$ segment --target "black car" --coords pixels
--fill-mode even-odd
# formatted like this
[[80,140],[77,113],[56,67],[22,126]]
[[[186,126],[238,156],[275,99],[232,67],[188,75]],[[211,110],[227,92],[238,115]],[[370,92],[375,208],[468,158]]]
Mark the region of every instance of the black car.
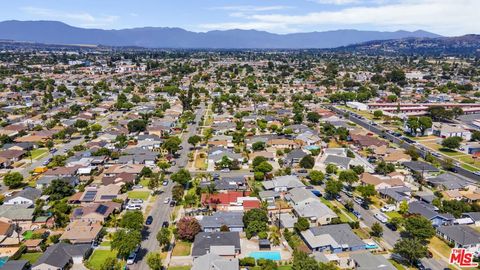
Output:
[[164,221],[162,224],[162,228],[167,228],[169,226],[169,222],[168,221]]
[[397,226],[395,224],[391,223],[387,223],[386,226],[388,228],[393,231],[397,231]]
[[147,225],[151,225],[153,221],[153,217],[152,216],[148,216],[145,223]]
[[368,204],[364,202],[364,203],[361,204],[361,207],[367,210],[369,210],[369,204]]
[[176,201],[172,200],[171,200],[169,205],[172,207],[174,207],[176,205]]

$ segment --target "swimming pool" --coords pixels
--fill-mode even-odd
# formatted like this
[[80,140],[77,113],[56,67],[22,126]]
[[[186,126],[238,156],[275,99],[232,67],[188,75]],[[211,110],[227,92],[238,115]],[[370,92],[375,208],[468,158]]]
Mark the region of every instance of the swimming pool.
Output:
[[251,252],[248,257],[252,257],[256,259],[267,259],[277,261],[281,260],[281,256],[279,251],[259,251],[255,252]]
[[0,257],[0,267],[1,267],[8,261],[9,257]]

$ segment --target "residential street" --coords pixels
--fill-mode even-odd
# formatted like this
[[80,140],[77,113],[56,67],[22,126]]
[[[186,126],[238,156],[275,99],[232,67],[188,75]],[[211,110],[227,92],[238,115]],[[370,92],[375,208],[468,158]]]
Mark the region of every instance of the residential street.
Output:
[[[137,261],[134,265],[130,266],[130,269],[148,270],[149,268],[146,262],[146,256],[149,252],[153,252],[159,250],[158,242],[156,238],[156,234],[160,229],[164,221],[170,221],[171,212],[174,208],[164,203],[165,198],[171,197],[171,192],[174,185],[171,180],[169,183],[158,197],[150,213],[153,218],[153,221],[151,225],[147,227],[142,231],[143,239],[140,250],[137,257]],[[195,124],[189,126],[187,132],[182,135],[182,149],[177,152],[181,155],[176,161],[176,165],[171,168],[171,171],[175,172],[187,165],[189,148],[188,138],[196,134],[196,130],[201,120],[202,115],[205,113],[205,106],[202,102],[196,113]]]

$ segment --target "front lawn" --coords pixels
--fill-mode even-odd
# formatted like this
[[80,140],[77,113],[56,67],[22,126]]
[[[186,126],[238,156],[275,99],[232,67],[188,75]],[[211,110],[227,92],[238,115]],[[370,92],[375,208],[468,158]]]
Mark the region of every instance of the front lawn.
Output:
[[31,151],[32,160],[33,159],[37,159],[44,156],[48,151],[48,149],[44,148],[37,148],[39,149],[35,149]]
[[140,180],[138,184],[143,186],[144,187],[148,187],[149,181],[151,181],[147,178],[144,178]]
[[175,246],[172,252],[172,256],[188,256],[190,255],[192,243],[184,241],[177,241],[175,244]]
[[190,270],[191,268],[191,266],[171,266],[173,267],[169,267],[168,270]]
[[143,199],[141,200],[145,201],[149,198],[150,194],[150,192],[148,191],[129,191],[128,194],[128,198],[131,199]]
[[20,260],[26,260],[30,262],[30,264],[33,264],[44,254],[40,252],[37,253],[25,253],[21,255]]
[[[441,254],[445,257],[448,258],[450,257],[451,249],[446,243],[439,238],[435,236],[430,240],[430,244],[428,245],[429,249],[434,250]],[[436,253],[432,251],[434,257],[438,257]]]
[[386,212],[385,215],[387,215],[390,219],[397,218],[403,218],[403,216],[399,213],[396,211],[392,211],[390,212]]
[[206,170],[208,166],[206,160],[206,154],[204,153],[199,153],[196,155],[195,162],[195,168],[201,170]]
[[31,230],[24,232],[23,235],[24,239],[27,240],[31,239],[33,234],[33,231],[29,231]]
[[117,253],[116,251],[108,250],[104,250],[96,249],[93,253],[88,261],[89,268],[92,269],[97,270],[101,268],[101,266],[107,258],[111,257],[115,258],[117,257]]

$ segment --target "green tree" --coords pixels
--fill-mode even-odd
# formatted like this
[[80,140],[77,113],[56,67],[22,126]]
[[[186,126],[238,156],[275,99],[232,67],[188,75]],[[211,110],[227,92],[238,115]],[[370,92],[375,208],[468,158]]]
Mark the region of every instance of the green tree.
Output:
[[23,176],[18,172],[7,172],[9,173],[5,174],[3,181],[6,186],[13,189],[16,188],[17,188],[23,185]]
[[254,151],[258,151],[265,150],[266,145],[265,142],[259,141],[260,142],[256,142],[252,144],[252,148]]
[[192,180],[190,179],[192,179],[189,171],[185,169],[180,169],[179,171],[171,175],[171,180],[184,186],[189,182]]
[[165,161],[161,161],[157,163],[157,165],[162,171],[164,174],[171,166],[171,164],[169,162]]
[[375,112],[373,113],[375,118],[379,119],[380,118],[383,116],[383,111],[379,110],[375,110],[377,111],[373,111]]
[[136,230],[140,231],[143,227],[143,224],[144,220],[143,215],[141,211],[127,211],[122,217],[119,223],[119,227],[124,228],[130,230]]
[[319,185],[323,183],[325,177],[323,173],[323,172],[316,170],[311,170],[309,173],[308,178],[309,176],[310,182],[314,185]]
[[296,250],[295,250],[293,254],[293,259],[292,270],[320,270],[320,267],[316,260],[312,257],[308,256],[308,254],[302,251]]
[[431,117],[426,116],[422,116],[421,118],[420,116],[418,120],[419,124],[419,128],[422,136],[425,135],[426,130],[432,127],[433,124],[432,121]]
[[273,167],[269,162],[265,161],[261,163],[258,166],[254,167],[254,171],[258,172],[267,173],[272,171],[273,169]]
[[68,183],[65,181],[58,179],[54,180],[53,180],[51,184],[46,188],[45,188],[43,193],[47,195],[50,195],[50,200],[55,201],[60,200],[66,197],[73,195],[75,191],[74,190],[73,186],[72,186]]
[[162,263],[161,254],[156,252],[149,252],[147,256],[147,264],[151,270],[162,270],[163,268]]
[[361,195],[364,199],[365,201],[369,201],[369,198],[377,194],[377,191],[376,191],[374,186],[370,184],[366,185],[365,185],[357,187],[356,189]]
[[326,173],[329,174],[336,174],[338,170],[338,168],[335,164],[331,163],[327,165],[326,168]]
[[435,235],[435,229],[432,224],[431,221],[422,216],[415,215],[409,217],[404,220],[404,225],[406,233],[411,237],[414,238],[418,239],[422,241],[427,241]]
[[300,161],[300,165],[302,168],[309,169],[313,168],[315,164],[315,159],[310,155],[305,155]]
[[409,261],[409,263],[413,265],[416,262],[427,255],[427,247],[418,239],[414,239],[404,238],[397,241],[397,242],[394,247],[394,252],[398,254]]
[[339,194],[343,186],[343,184],[339,181],[332,180],[328,180],[326,183],[325,192],[327,193],[329,197],[333,197]]
[[463,140],[462,137],[454,136],[446,138],[442,141],[442,146],[449,149],[456,149],[460,147],[460,144],[462,141]]
[[107,257],[104,261],[100,266],[100,270],[120,270],[123,268],[121,263],[117,258],[113,257]]
[[201,137],[197,135],[194,135],[188,138],[188,143],[192,145],[195,149],[196,145],[203,139]]
[[375,168],[375,171],[376,173],[386,175],[395,171],[395,165],[391,163],[388,163],[382,160],[382,161],[379,162]]
[[173,200],[177,201],[181,201],[184,195],[184,189],[183,185],[176,184],[172,189],[172,196]]
[[146,130],[147,122],[144,120],[140,119],[136,119],[127,123],[127,127],[130,133],[131,132],[142,132]]
[[141,235],[140,231],[136,230],[132,230],[128,231],[123,229],[116,231],[113,235],[111,245],[112,249],[117,251],[120,258],[125,259],[129,256],[129,254],[135,250],[140,244],[141,240]]
[[383,227],[377,222],[376,222],[372,225],[370,234],[375,237],[381,237],[383,233]]
[[297,221],[294,225],[294,228],[299,232],[301,232],[309,229],[310,228],[310,224],[307,218],[301,217],[299,217]]
[[169,138],[165,141],[164,142],[162,146],[170,153],[174,153],[180,149],[181,139],[176,136],[174,136]]
[[357,174],[352,170],[344,170],[339,173],[339,180],[342,182],[347,183],[350,185],[351,185],[359,180],[359,178]]
[[306,117],[308,121],[314,123],[318,123],[321,117],[321,115],[319,113],[315,112],[308,112]]
[[252,164],[253,168],[254,168],[259,165],[259,164],[263,162],[268,161],[265,157],[261,156],[258,156],[254,158],[252,162]]
[[406,200],[404,200],[400,203],[399,208],[399,213],[403,215],[407,213],[408,213],[409,208],[408,203]]

